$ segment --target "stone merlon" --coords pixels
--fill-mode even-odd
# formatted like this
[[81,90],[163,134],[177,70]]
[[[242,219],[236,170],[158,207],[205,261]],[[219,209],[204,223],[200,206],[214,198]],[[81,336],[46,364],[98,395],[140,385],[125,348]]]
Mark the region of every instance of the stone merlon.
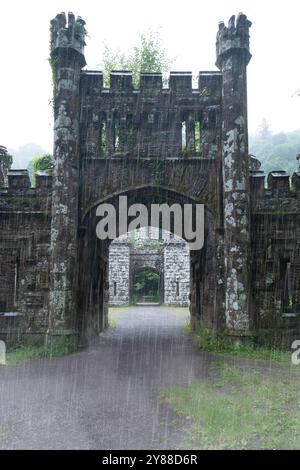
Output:
[[79,52],[80,54],[84,55],[85,37],[86,35],[85,22],[82,18],[78,16],[76,20],[73,13],[69,12],[67,20],[65,13],[63,12],[55,17],[50,23],[51,41],[51,53],[53,53],[56,48],[72,48]]
[[236,51],[243,52],[246,56],[246,63],[249,63],[251,56],[249,49],[249,29],[252,24],[243,13],[239,13],[237,18],[235,21],[235,14],[230,18],[228,23],[228,27],[225,26],[224,22],[219,22],[219,29],[217,34],[216,47],[216,55],[217,59],[216,64],[220,68],[222,58],[223,56],[233,52],[234,50]]

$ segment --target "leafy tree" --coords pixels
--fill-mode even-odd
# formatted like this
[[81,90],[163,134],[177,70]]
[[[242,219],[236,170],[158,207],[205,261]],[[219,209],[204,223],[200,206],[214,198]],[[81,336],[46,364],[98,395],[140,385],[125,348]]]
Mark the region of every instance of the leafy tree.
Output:
[[148,298],[148,300],[157,301],[159,300],[159,276],[157,273],[150,271],[144,271],[139,272],[135,273],[134,278],[134,282],[133,286],[134,290],[134,296],[136,300],[144,298]]
[[0,185],[2,185],[6,186],[7,182],[7,173],[11,166],[13,161],[13,157],[9,154],[6,147],[2,146],[0,146]]
[[160,37],[157,32],[150,31],[149,33],[140,35],[138,43],[130,50],[126,53],[119,49],[115,51],[111,51],[107,45],[105,45],[102,63],[104,74],[104,82],[105,86],[109,86],[109,75],[112,70],[131,70],[133,74],[133,82],[134,86],[138,86],[140,72],[160,72],[165,74],[169,71],[172,61],[168,58]]
[[250,149],[250,153],[256,156],[262,163],[262,169],[267,173],[271,171],[282,170],[292,173],[297,170],[296,155],[300,153],[300,129],[290,132],[282,132],[274,134],[270,132],[270,134],[262,136],[261,133],[254,134],[250,134],[249,139]]
[[146,280],[151,281],[158,281],[159,279],[159,275],[157,273],[153,272],[149,271],[151,272],[148,272],[145,276]]
[[12,154],[11,156],[8,152],[8,151],[6,147],[0,145],[0,163],[1,167],[8,169],[11,167],[13,160]]
[[35,155],[31,161],[29,166],[31,170],[33,178],[34,186],[36,185],[36,175],[38,171],[44,171],[50,174],[52,170],[54,165],[54,161],[52,155],[48,154],[43,154],[45,155]]

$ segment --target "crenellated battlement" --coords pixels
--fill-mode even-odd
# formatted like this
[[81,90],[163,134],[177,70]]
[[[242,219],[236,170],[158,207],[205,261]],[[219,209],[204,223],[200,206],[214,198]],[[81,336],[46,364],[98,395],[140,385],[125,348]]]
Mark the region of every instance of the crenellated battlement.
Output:
[[141,73],[138,87],[134,87],[132,71],[111,71],[110,76],[110,85],[106,89],[102,71],[83,70],[80,79],[80,97],[81,109],[80,120],[81,130],[80,155],[82,159],[109,158],[115,156],[127,155],[131,158],[146,158],[153,157],[162,159],[187,157],[215,158],[220,152],[222,77],[222,72],[199,72],[198,88],[193,88],[192,72],[170,71],[168,84],[165,84],[161,73]]
[[284,200],[295,199],[300,197],[300,173],[296,172],[291,175],[283,170],[270,171],[266,177],[265,171],[259,170],[251,171],[250,176],[250,187],[251,193],[255,201],[256,199],[271,198],[279,198],[283,201]]
[[249,51],[249,30],[252,24],[247,18],[246,14],[239,13],[236,20],[235,15],[234,15],[229,19],[228,26],[225,26],[224,22],[219,22],[219,29],[217,35],[216,48],[216,52],[217,60],[216,64],[219,68],[221,65],[222,58],[229,53],[235,50],[239,50],[246,54],[246,63],[250,62],[251,55]]
[[38,171],[36,175],[36,183],[35,187],[32,187],[28,171],[27,169],[15,169],[8,172],[8,186],[0,188],[0,211],[16,211],[20,213],[24,212],[33,211],[33,212],[46,210],[50,211],[51,207],[52,193],[52,175],[47,174],[46,172]]
[[187,94],[197,93],[204,97],[215,96],[220,97],[222,92],[222,73],[217,71],[207,71],[199,72],[198,85],[197,89],[192,87],[192,72],[171,71],[168,80],[168,85],[164,85],[162,73],[148,72],[140,73],[139,86],[134,88],[132,72],[124,70],[115,70],[110,73],[110,84],[109,88],[104,87],[103,71],[93,70],[83,70],[81,75],[82,79],[83,87],[88,94],[99,91],[104,90],[114,93],[123,92],[129,93],[138,91],[142,93],[155,95],[161,92],[169,92],[182,95]]
[[[300,166],[291,176],[284,171],[272,171],[267,176],[261,168],[259,160],[248,152],[247,87],[247,66],[251,56],[249,49],[249,30],[252,24],[243,13],[231,17],[227,25],[220,23],[216,43],[218,71],[201,71],[196,86],[190,71],[171,71],[167,81],[162,73],[140,72],[138,87],[133,72],[126,70],[112,70],[108,87],[102,72],[97,70],[84,70],[85,22],[72,14],[59,13],[51,22],[51,58],[54,98],[54,164],[53,177],[45,172],[37,172],[33,188],[27,170],[10,170],[0,190],[0,252],[1,256],[0,289],[0,312],[19,312],[24,320],[23,332],[40,331],[50,339],[59,335],[75,335],[84,344],[97,337],[107,324],[108,274],[110,267],[108,250],[109,242],[96,237],[97,208],[102,201],[114,205],[116,215],[120,216],[119,195],[127,196],[128,207],[139,202],[148,208],[150,204],[189,205],[203,204],[205,208],[204,250],[192,251],[188,268],[191,272],[190,295],[191,324],[228,332],[235,338],[249,338],[252,330],[281,325],[284,315],[300,315]],[[119,269],[114,276],[114,291],[125,274]],[[181,291],[176,273],[172,272],[172,284]]]
[[51,37],[50,41],[51,47],[51,53],[53,53],[56,48],[71,48],[77,51],[83,55],[84,51],[86,31],[85,26],[85,21],[79,16],[75,19],[74,13],[70,12],[66,15],[63,11],[55,17],[51,22],[50,30],[51,32]]

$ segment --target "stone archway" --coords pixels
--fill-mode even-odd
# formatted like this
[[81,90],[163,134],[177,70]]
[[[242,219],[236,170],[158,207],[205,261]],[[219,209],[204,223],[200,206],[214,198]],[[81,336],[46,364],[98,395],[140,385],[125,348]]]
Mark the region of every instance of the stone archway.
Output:
[[[78,259],[79,263],[77,310],[77,328],[81,334],[82,342],[90,342],[92,338],[105,328],[107,323],[109,288],[108,283],[108,254],[111,240],[99,240],[96,235],[96,226],[99,219],[96,215],[98,204],[103,201],[112,204],[116,211],[116,218],[118,222],[118,197],[125,194],[128,198],[128,205],[135,203],[143,204],[147,207],[154,203],[161,204],[166,203],[170,205],[176,203],[181,205],[188,204],[196,205],[196,201],[174,191],[169,191],[164,188],[144,187],[130,190],[125,193],[115,194],[93,204],[83,218],[80,230]],[[220,283],[220,240],[214,215],[206,207],[205,212],[205,230],[204,245],[202,250],[192,252],[190,257],[191,267],[190,311],[193,325],[201,323],[216,329],[225,322],[222,307],[224,300],[224,292]]]
[[[206,204],[212,215],[206,218],[210,225],[206,246],[201,255],[192,256],[193,273],[192,314],[217,328],[226,315],[226,326],[233,335],[243,336],[249,333],[250,323],[249,299],[251,294],[250,281],[250,257],[251,251],[249,166],[247,132],[247,66],[251,57],[249,49],[249,29],[251,25],[244,14],[231,18],[228,27],[221,23],[217,35],[216,64],[220,71],[200,72],[198,88],[193,90],[191,73],[171,73],[168,90],[162,87],[162,74],[142,73],[139,90],[134,88],[131,71],[112,72],[109,89],[103,88],[103,72],[81,70],[86,64],[84,55],[85,35],[84,21],[76,20],[77,35],[73,35],[74,17],[70,17],[69,24],[63,14],[54,18],[51,39],[51,60],[55,77],[54,170],[53,174],[49,311],[49,334],[76,334],[74,322],[79,320],[85,325],[82,331],[98,331],[105,323],[103,315],[96,323],[80,317],[80,305],[87,308],[87,313],[96,306],[102,312],[105,304],[106,254],[105,242],[99,248],[92,238],[94,229],[90,217],[94,217],[93,208],[99,198],[114,199],[114,194],[130,192],[131,199],[141,202],[164,195],[163,190],[178,204],[190,199]],[[197,148],[195,134],[201,128],[200,147]],[[87,274],[89,284],[82,286],[82,272]],[[94,285],[102,285],[102,295]],[[139,195],[137,188],[145,188]]]

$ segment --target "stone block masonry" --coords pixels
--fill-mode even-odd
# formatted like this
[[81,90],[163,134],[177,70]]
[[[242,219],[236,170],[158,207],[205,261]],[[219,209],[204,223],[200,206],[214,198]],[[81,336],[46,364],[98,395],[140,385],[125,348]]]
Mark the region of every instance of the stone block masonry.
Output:
[[[300,335],[300,172],[296,168],[292,178],[284,172],[271,172],[267,178],[259,168],[259,162],[248,153],[247,92],[247,68],[250,61],[250,22],[244,14],[231,17],[227,25],[219,23],[216,45],[216,64],[219,70],[199,72],[198,86],[193,89],[191,72],[171,72],[167,88],[162,85],[162,74],[149,72],[140,74],[140,88],[134,88],[131,71],[112,71],[108,88],[104,87],[102,71],[86,71],[84,53],[86,29],[82,18],[60,12],[51,23],[51,55],[54,95],[54,168],[52,176],[38,175],[35,188],[31,187],[27,170],[0,170],[0,338],[12,342],[26,335],[38,336],[43,340],[60,335],[76,335],[82,344],[92,342],[107,325],[109,299],[116,305],[130,302],[133,271],[147,267],[159,273],[161,298],[165,303],[187,305],[189,298],[192,324],[226,332],[238,338],[260,335],[287,343]],[[165,245],[139,248],[120,241],[110,243],[96,238],[97,206],[102,202],[113,204],[118,219],[118,197],[126,194],[129,204],[142,203],[148,208],[153,204],[205,205],[205,240],[202,250],[188,252],[184,243],[169,240]]]
[[162,238],[159,242],[157,229],[151,227],[147,230],[144,228],[139,231],[123,236],[111,243],[109,253],[109,275],[110,305],[115,306],[126,305],[134,302],[133,295],[133,285],[134,273],[147,270],[157,273],[160,278],[160,302],[168,305],[179,306],[189,306],[190,281],[190,260],[189,249],[187,243],[177,237],[170,238],[171,233],[165,232],[162,234]]

